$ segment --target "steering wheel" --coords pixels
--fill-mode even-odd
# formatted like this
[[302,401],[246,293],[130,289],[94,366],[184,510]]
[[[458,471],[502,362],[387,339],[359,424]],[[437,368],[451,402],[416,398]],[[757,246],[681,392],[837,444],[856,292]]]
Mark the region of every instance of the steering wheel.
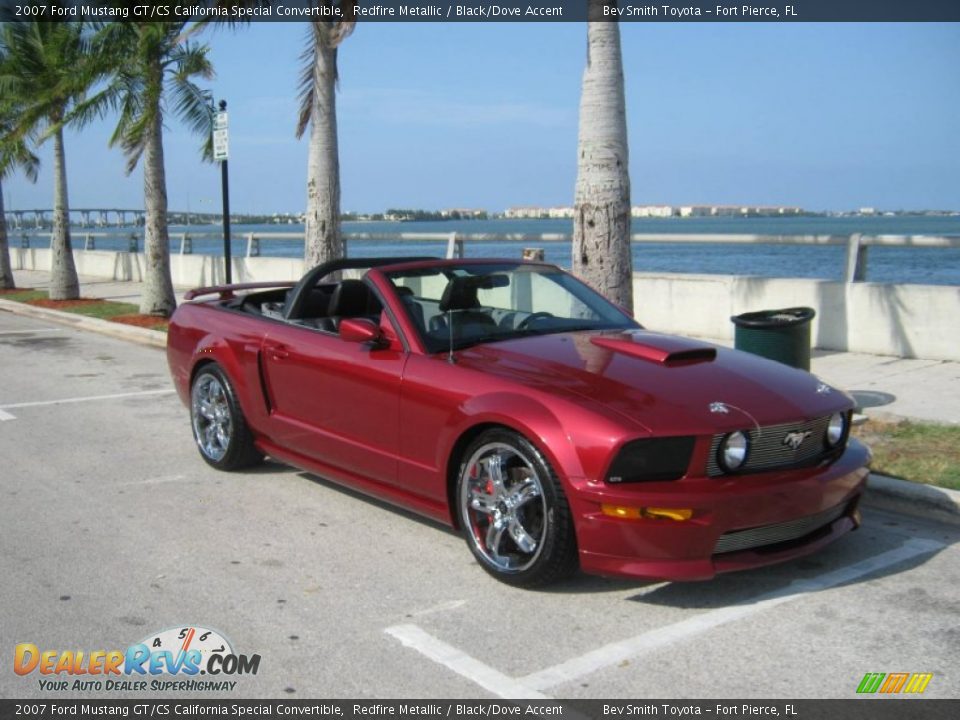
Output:
[[552,313],[546,312],[534,312],[525,318],[518,324],[517,329],[522,330],[526,329],[534,322],[540,319],[551,318],[555,317]]

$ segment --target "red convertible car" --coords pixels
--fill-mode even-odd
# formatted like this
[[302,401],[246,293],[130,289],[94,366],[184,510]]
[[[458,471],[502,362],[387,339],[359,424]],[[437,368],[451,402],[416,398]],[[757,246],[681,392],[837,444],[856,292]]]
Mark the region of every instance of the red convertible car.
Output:
[[765,565],[810,553],[859,525],[858,503],[867,475],[868,449],[849,437],[852,400],[812,375],[763,358],[693,340],[645,331],[633,318],[570,275],[549,264],[511,261],[379,258],[335,261],[310,270],[299,282],[228,286],[191,291],[174,315],[169,330],[168,359],[177,390],[190,411],[193,433],[203,459],[216,468],[235,471],[270,456],[460,528],[480,565],[499,580],[525,587],[553,582],[579,569],[595,574],[680,580],[708,579],[721,572]]

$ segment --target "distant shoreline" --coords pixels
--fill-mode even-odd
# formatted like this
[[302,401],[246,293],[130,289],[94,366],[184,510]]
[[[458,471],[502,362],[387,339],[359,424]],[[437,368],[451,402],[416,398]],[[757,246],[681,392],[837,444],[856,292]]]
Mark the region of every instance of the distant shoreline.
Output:
[[[696,244],[669,241],[672,234],[723,234],[843,236],[855,235],[960,236],[960,216],[900,216],[892,217],[694,218],[634,219],[632,233],[663,236],[663,242],[634,242],[632,248],[634,269],[639,272],[797,277],[830,280],[842,280],[846,249],[844,245]],[[467,239],[466,254],[471,257],[520,257],[526,247],[544,247],[546,261],[570,268],[571,219],[539,219],[531,220],[481,220],[398,222],[352,222],[344,225],[349,256],[446,254],[449,233],[467,235],[510,235],[509,239]],[[870,247],[867,265],[867,282],[960,286],[960,248]],[[246,236],[251,233],[261,235],[260,254],[266,257],[303,258],[303,225],[233,224],[233,256],[246,255]],[[130,251],[131,234],[137,238],[138,249],[143,249],[143,228],[73,228],[73,248],[83,249],[87,235],[96,236],[93,243],[96,250]],[[171,226],[171,253],[179,254],[182,233],[192,234],[190,251],[197,255],[223,255],[221,225]],[[20,247],[21,232],[11,231],[9,241],[12,251]],[[412,241],[400,235],[427,233],[430,239]],[[46,247],[46,237],[31,241],[31,247]],[[268,237],[280,232],[289,237]]]

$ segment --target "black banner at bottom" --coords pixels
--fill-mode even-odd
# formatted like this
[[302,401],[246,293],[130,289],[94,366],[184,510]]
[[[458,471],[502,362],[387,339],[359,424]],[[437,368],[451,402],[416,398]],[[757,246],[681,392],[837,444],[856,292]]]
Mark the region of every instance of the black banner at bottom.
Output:
[[781,718],[787,720],[952,720],[960,716],[960,699],[892,699],[875,697],[844,700],[637,700],[633,701],[613,700],[558,701],[552,700],[443,700],[202,700],[0,700],[0,718],[22,718],[26,719],[123,717],[128,718],[249,718],[267,720],[303,717],[324,718],[497,718],[568,718],[572,720],[626,718]]

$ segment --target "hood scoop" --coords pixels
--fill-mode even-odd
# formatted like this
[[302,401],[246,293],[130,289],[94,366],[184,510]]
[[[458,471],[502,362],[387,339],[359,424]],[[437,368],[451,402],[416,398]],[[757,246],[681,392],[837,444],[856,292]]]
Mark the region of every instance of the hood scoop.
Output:
[[673,367],[715,360],[717,352],[715,347],[703,344],[686,338],[643,331],[635,331],[614,335],[591,336],[591,342],[599,347],[666,366]]

